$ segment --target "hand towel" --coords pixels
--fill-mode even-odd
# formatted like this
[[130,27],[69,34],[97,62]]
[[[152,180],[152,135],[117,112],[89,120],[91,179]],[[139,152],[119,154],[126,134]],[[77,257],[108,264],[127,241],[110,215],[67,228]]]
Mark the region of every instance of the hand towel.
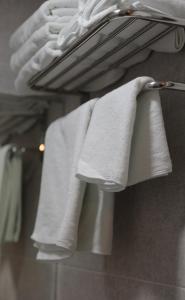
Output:
[[21,156],[17,153],[12,153],[11,148],[12,150],[12,145],[7,145],[0,148],[0,243],[11,242],[18,242],[19,238],[21,226],[21,205],[22,183],[22,161]]
[[46,67],[56,58],[62,55],[62,52],[55,41],[48,41],[36,54],[21,68],[15,81],[15,87],[18,92],[23,92],[24,90],[27,91],[27,84],[30,79],[36,74],[42,70]]
[[72,255],[77,250],[107,255],[111,253],[112,241],[113,215],[113,209],[114,203],[113,194],[101,191],[97,185],[87,184],[79,180],[76,176],[76,169],[78,161],[94,107],[96,103],[97,99],[93,99],[78,108],[66,116],[54,122],[47,131],[46,136],[46,149],[44,159],[40,198],[35,227],[32,237],[39,250],[37,258],[47,260],[54,260],[63,259]]
[[146,77],[140,77],[113,91],[101,98],[96,104],[92,114],[91,120],[77,167],[77,177],[81,180],[99,185],[101,190],[116,192],[123,190],[128,186],[159,176],[166,175],[172,171],[171,161],[166,138],[162,113],[160,99],[158,91],[154,90],[148,91],[143,90],[147,82],[149,82],[153,79]]
[[16,52],[12,55],[10,63],[11,68],[16,74],[32,57],[37,52],[49,41],[56,41],[58,37],[59,31],[60,33],[61,28],[65,26],[65,21],[66,23],[68,19],[69,21],[69,17],[60,18],[62,19],[62,23],[54,23],[50,22],[46,24],[42,27],[33,33],[33,34]]
[[48,22],[59,22],[60,24],[60,18],[63,17],[68,16],[72,17],[76,12],[78,7],[78,0],[55,0],[51,1],[45,1],[34,14],[25,21],[15,32],[11,37],[10,40],[10,48],[11,48],[15,51],[28,40],[31,35],[37,30],[41,27]]

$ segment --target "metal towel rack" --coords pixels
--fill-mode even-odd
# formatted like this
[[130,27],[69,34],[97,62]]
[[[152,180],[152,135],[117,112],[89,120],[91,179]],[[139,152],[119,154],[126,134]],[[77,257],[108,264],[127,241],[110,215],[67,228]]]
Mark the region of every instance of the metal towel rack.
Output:
[[146,90],[156,89],[160,90],[165,89],[176,90],[181,91],[185,91],[185,83],[180,83],[169,81],[153,81],[148,83],[147,83],[145,87]]
[[[61,93],[64,92],[78,92],[83,91],[83,87],[90,82],[112,69],[119,68],[120,65],[128,61],[138,54],[145,50],[151,45],[175,29],[179,26],[185,28],[185,20],[181,19],[169,18],[142,10],[131,9],[126,11],[121,10],[117,10],[106,17],[89,30],[66,50],[61,57],[56,58],[52,63],[39,73],[34,76],[28,83],[29,87],[36,90]],[[165,81],[147,83],[146,89],[165,89],[163,88],[185,91],[185,84]],[[127,53],[120,56],[125,48],[130,45],[134,45],[133,49]]]

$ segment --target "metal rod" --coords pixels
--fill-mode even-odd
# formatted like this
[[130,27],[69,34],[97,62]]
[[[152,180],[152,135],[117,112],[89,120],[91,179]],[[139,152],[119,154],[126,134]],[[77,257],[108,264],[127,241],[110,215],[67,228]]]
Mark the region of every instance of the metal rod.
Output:
[[[132,51],[127,55],[123,57],[114,63],[109,67],[109,70],[112,69],[116,68],[121,64],[125,62],[129,59],[130,59],[134,56],[148,47],[153,43],[155,42],[164,36],[168,33],[174,30],[176,28],[174,27],[170,27],[166,29],[154,38],[151,40],[145,43],[144,45],[140,46],[134,50]],[[106,72],[104,70],[99,73],[95,75],[92,76],[84,81],[83,84],[77,86],[75,89],[78,88],[80,89],[87,84],[92,81],[101,76]],[[84,73],[80,74],[78,74],[78,78],[84,75]],[[92,65],[91,68],[92,70]],[[97,67],[97,64],[96,65]]]
[[81,37],[75,42],[73,42],[70,48],[65,51],[61,57],[58,57],[53,60],[45,69],[39,72],[31,78],[28,82],[28,86],[32,87],[31,88],[39,81],[43,78],[49,73],[54,69],[67,58],[71,55],[80,47],[86,42],[93,36],[103,28],[111,21],[109,20],[111,19],[107,18],[103,20],[98,24],[94,26],[93,25],[91,30],[90,30]]
[[[35,75],[28,83],[31,88],[43,91],[47,91],[61,93],[75,93],[81,89],[85,84],[102,75],[110,69],[116,68],[121,64],[127,61],[146,48],[178,27],[185,27],[185,21],[184,19],[169,17],[152,12],[144,8],[140,10],[132,8],[126,11],[122,10],[117,10],[106,17],[97,24],[95,25],[86,33],[75,42],[71,46],[61,57],[57,58],[47,67],[42,71]],[[151,22],[136,32],[125,41],[122,42],[117,46],[110,50],[100,58],[94,61],[90,66],[86,67],[77,74],[72,75],[70,79],[65,78],[65,74],[66,74],[83,61],[95,51],[99,49],[107,43],[107,50],[109,41],[123,31],[137,20],[141,20]],[[153,38],[138,47],[120,59],[117,60],[102,71],[97,72],[97,74],[87,78],[86,76],[90,71],[98,66],[103,62],[109,59],[113,55],[134,41],[148,31],[158,24],[163,24],[168,26],[167,28]],[[69,57],[70,57],[93,37],[98,33],[101,34],[101,30],[111,23],[113,21],[118,19],[123,21],[120,25],[95,45],[89,49],[80,57],[69,65],[65,67],[62,71],[58,70],[58,73],[47,79],[47,75],[52,75],[52,71],[61,65],[62,69],[62,63]],[[163,85],[164,83],[160,81],[160,89],[167,88],[177,90],[185,90],[185,84],[181,83],[165,82],[165,88]],[[63,84],[56,88],[52,88],[52,84],[63,77],[64,79]],[[86,79],[80,84],[74,84],[81,77]],[[66,88],[69,84],[73,84],[71,91]],[[39,81],[46,78],[45,82],[39,85]]]
[[44,152],[45,148],[45,145],[43,144],[41,144],[37,146],[28,147],[15,145],[12,145],[11,152],[14,153],[24,154],[26,152],[31,152],[29,151],[33,152],[31,151],[36,152]]
[[93,47],[90,49],[82,56],[70,65],[64,69],[56,76],[46,83],[45,87],[47,87],[57,80],[62,76],[73,68],[77,65],[83,61],[95,51],[101,48],[101,46],[103,46],[109,41],[121,32],[126,28],[130,26],[131,24],[135,22],[135,19],[129,19],[123,24],[122,24],[108,36],[103,40],[98,43]]
[[[149,30],[156,26],[156,24],[154,23],[150,23],[143,28],[138,31],[132,36],[126,40],[122,42],[119,46],[116,46],[113,50],[109,51],[99,59],[97,60],[92,64],[84,69],[76,75],[71,77],[71,78],[62,84],[62,87],[64,87],[68,85],[70,83],[77,78],[80,79],[78,78],[82,76],[86,73],[90,71],[94,68],[98,66],[104,61],[109,58],[114,54],[115,54],[120,50],[124,48],[130,44],[143,34]],[[105,74],[105,69],[104,72]]]
[[160,90],[167,89],[179,91],[185,91],[185,83],[179,83],[171,81],[153,81],[148,83],[147,83],[144,89],[146,90],[150,90],[155,89]]

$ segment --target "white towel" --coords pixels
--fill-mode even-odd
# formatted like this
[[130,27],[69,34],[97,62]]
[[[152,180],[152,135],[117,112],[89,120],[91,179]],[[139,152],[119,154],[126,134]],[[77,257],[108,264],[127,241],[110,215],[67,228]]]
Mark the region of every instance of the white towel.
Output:
[[71,256],[77,249],[104,255],[111,254],[113,219],[113,194],[100,191],[97,185],[87,185],[79,180],[75,175],[77,165],[90,120],[92,112],[96,103],[96,99],[86,103],[65,117],[58,120],[51,125],[48,130],[46,136],[46,150],[44,160],[41,189],[40,198],[35,228],[32,237],[36,244],[39,250],[38,259],[44,259],[48,260],[61,259]]
[[[146,49],[141,53],[139,53],[123,63],[120,63],[118,68],[109,70],[109,65],[110,65],[130,53],[139,46],[148,42],[151,38],[156,36],[168,28],[168,25],[158,24],[140,36],[132,43],[131,43],[97,66],[96,69],[92,69],[87,75],[84,71],[84,76],[78,78],[73,82],[68,84],[65,88],[69,90],[77,88],[80,86],[80,89],[86,91],[98,91],[105,88],[119,80],[125,74],[125,70],[130,67],[146,60],[152,49],[159,52],[172,53],[179,52],[184,47],[185,41],[184,28],[179,28],[168,34],[163,38],[150,45],[148,49]],[[71,22],[63,29],[61,31],[58,38],[58,43],[63,51],[64,51],[88,29],[96,22],[109,13],[114,11],[117,8],[127,9],[131,6],[135,9],[139,9],[146,12],[148,16],[153,13],[170,17],[170,11],[160,11],[154,8],[145,6],[139,1],[105,1],[107,0],[99,1],[96,0],[92,1],[85,1],[81,0],[79,4],[79,12]],[[107,49],[111,52],[111,49],[118,45],[141,29],[146,27],[150,22],[142,20],[135,22],[122,32],[117,35],[117,38],[114,38],[111,45],[107,48],[107,43],[89,57],[96,59],[96,55],[100,58],[100,53],[106,53]],[[91,79],[92,76],[97,74],[103,66],[105,70],[105,65],[107,65],[107,69],[106,74],[104,74],[99,77]],[[87,84],[83,82],[89,79],[90,79]],[[82,63],[78,68],[83,68]]]
[[[87,31],[91,26],[99,21],[104,17],[119,8],[125,10],[131,7],[135,9],[146,11],[150,15],[153,13],[164,16],[169,17],[174,16],[174,17],[178,14],[179,8],[184,8],[183,0],[179,1],[176,9],[171,4],[171,1],[170,1],[168,10],[168,3],[166,0],[160,1],[164,5],[157,5],[162,9],[153,8],[153,1],[150,7],[145,5],[142,1],[128,0],[122,0],[118,1],[114,0],[103,0],[99,1],[95,0],[80,0],[79,5],[79,10],[78,17],[71,22],[71,24],[68,24],[65,29],[60,32],[58,39],[58,44],[64,49],[70,45],[74,41],[75,37],[77,38]],[[159,52],[179,52],[183,47],[185,42],[184,31],[185,29],[181,28],[176,31],[169,33],[165,39],[155,42],[154,49],[152,45],[149,48]],[[165,27],[164,25],[160,25],[152,29],[153,34],[160,33]],[[140,42],[143,42],[149,38],[150,38],[150,31],[149,34],[145,34],[145,37],[142,36]],[[135,31],[137,31],[138,26],[136,21]],[[174,8],[174,14],[173,9],[169,9],[172,7]],[[132,33],[134,28],[132,25]]]
[[69,17],[64,17],[59,19],[61,19],[61,23],[56,23],[50,22],[46,24],[36,31],[33,34],[16,52],[12,55],[10,63],[11,69],[16,73],[33,57],[36,52],[40,50],[48,41],[56,41],[58,37],[58,35],[60,31],[65,25],[69,20]]
[[0,243],[11,242],[18,242],[19,238],[21,226],[21,222],[22,214],[21,209],[22,205],[21,201],[22,187],[22,161],[21,156],[17,153],[11,153],[12,145],[7,145],[0,148]]
[[47,1],[42,4],[39,9],[20,26],[11,37],[10,40],[10,49],[11,47],[14,51],[16,50],[27,41],[32,34],[41,27],[48,22],[60,22],[60,17],[70,16],[72,17],[76,13],[78,6],[78,0],[55,0],[51,1]]
[[15,81],[15,87],[18,93],[19,92],[27,92],[27,84],[30,78],[42,70],[46,67],[56,58],[60,56],[61,56],[62,52],[55,41],[48,41],[45,46],[40,49],[20,70],[17,77]]
[[77,172],[78,178],[87,182],[98,184],[102,190],[115,192],[123,190],[128,186],[159,176],[166,175],[171,172],[172,168],[165,132],[159,94],[157,90],[149,91],[143,91],[145,84],[153,79],[146,77],[142,77],[136,79],[104,96],[96,103],[78,165]]
[[170,0],[154,0],[156,1],[150,0],[99,0],[101,1],[95,0],[79,0],[79,15],[80,13],[79,22],[81,26],[87,28],[96,22],[100,20],[105,16],[117,9],[121,9],[126,10],[131,7],[135,7],[136,9],[140,9],[145,6],[149,11],[155,11],[160,14],[172,16],[182,18],[184,18],[184,14],[185,6],[184,0],[176,0],[178,1]]

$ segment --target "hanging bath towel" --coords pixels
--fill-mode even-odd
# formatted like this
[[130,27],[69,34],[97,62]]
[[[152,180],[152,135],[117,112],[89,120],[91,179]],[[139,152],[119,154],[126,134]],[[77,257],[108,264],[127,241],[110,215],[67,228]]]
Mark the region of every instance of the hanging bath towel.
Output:
[[18,242],[19,238],[21,226],[21,213],[22,215],[21,209],[22,203],[21,205],[22,187],[22,159],[19,153],[12,153],[12,145],[7,145],[0,148],[0,243],[11,242]]

